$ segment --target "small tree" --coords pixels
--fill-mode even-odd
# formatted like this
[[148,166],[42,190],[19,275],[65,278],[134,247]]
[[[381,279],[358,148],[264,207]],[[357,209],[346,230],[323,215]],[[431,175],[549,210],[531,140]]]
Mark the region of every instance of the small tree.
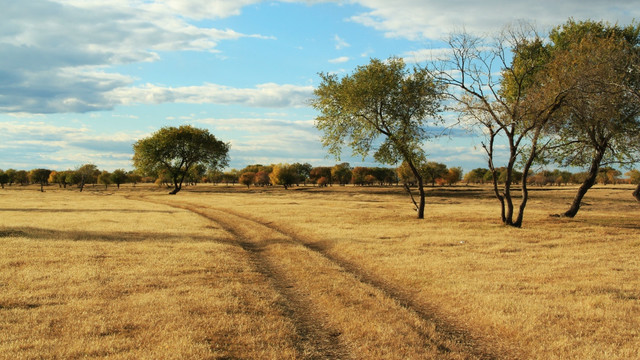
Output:
[[117,169],[112,173],[111,174],[111,182],[116,184],[118,189],[119,189],[120,185],[121,184],[125,183],[128,179],[127,173],[122,169]]
[[271,185],[270,174],[272,172],[269,172],[265,170],[261,170],[256,173],[254,179],[254,184],[257,186],[267,186]]
[[4,170],[0,170],[0,185],[3,190],[6,184],[9,182],[9,177]]
[[254,182],[255,176],[256,174],[252,172],[245,172],[241,174],[239,178],[239,183],[247,186],[247,188],[250,188],[250,184],[251,186]]
[[338,182],[339,184],[343,186],[347,184],[351,181],[352,175],[352,171],[351,166],[347,163],[338,164],[331,168],[331,178]]
[[29,176],[31,182],[40,184],[40,188],[41,192],[44,192],[43,188],[45,184],[48,184],[48,180],[50,175],[52,171],[47,169],[34,169],[30,171]]
[[162,171],[166,171],[172,182],[174,188],[169,194],[176,194],[181,190],[184,179],[191,169],[198,164],[202,164],[209,168],[222,168],[228,164],[229,144],[218,140],[205,129],[200,129],[187,125],[177,127],[164,127],[147,138],[139,140],[134,144],[134,166],[145,174],[158,174]]
[[270,180],[273,185],[282,185],[286,190],[290,186],[296,183],[297,177],[296,169],[292,166],[288,164],[278,164],[273,167],[273,170],[269,176]]
[[452,185],[462,180],[462,174],[463,172],[461,167],[456,167],[448,169],[448,172],[444,175],[444,179],[448,185]]
[[331,167],[315,167],[311,169],[310,174],[310,180],[315,183],[319,185],[318,183],[319,179],[324,177],[326,181],[324,185],[331,184]]
[[77,177],[77,183],[79,187],[81,192],[83,191],[85,184],[90,183],[96,184],[97,180],[97,177],[100,173],[96,165],[92,164],[86,164],[81,166],[74,172]]
[[108,184],[109,186],[112,182],[111,178],[112,174],[105,170],[98,175],[97,180],[98,183],[101,184],[105,185],[105,191],[108,187]]
[[445,164],[434,162],[427,162],[422,168],[422,173],[424,174],[424,178],[425,182],[430,182],[434,186],[438,179],[443,179],[448,172],[447,166]]

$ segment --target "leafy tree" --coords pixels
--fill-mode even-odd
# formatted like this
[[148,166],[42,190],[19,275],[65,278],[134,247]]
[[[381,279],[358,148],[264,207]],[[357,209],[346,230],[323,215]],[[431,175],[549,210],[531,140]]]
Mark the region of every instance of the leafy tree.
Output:
[[634,169],[624,174],[630,178],[630,183],[632,184],[636,184],[638,185],[635,190],[634,189],[633,195],[639,202],[640,200],[640,171]]
[[[254,180],[254,184],[258,186],[267,186],[271,185],[270,174],[272,173],[265,170],[261,170],[256,173]],[[273,169],[272,167],[269,169]]]
[[116,184],[118,189],[119,189],[120,185],[124,183],[128,180],[128,178],[127,174],[124,169],[115,169],[112,174],[111,172],[110,182]]
[[16,184],[24,185],[28,185],[29,181],[29,174],[24,170],[16,170],[13,176],[13,179]]
[[39,169],[34,169],[30,171],[29,176],[30,181],[34,183],[39,183],[41,187],[40,188],[41,192],[44,192],[44,185],[48,184],[49,177],[52,171],[47,169],[43,169],[41,168]]
[[[124,182],[123,180],[123,184],[125,182],[133,183],[134,188],[137,183],[143,182],[143,178],[138,172],[134,171],[130,171],[126,173],[126,178]],[[118,183],[115,181],[114,179],[114,183]],[[117,169],[114,173],[118,171]]]
[[570,94],[569,105],[563,108],[554,124],[552,160],[564,166],[588,167],[587,175],[582,182],[569,209],[561,215],[572,218],[578,213],[582,199],[598,179],[600,167],[616,164],[629,165],[637,161],[640,150],[640,97],[636,95],[640,87],[640,25],[635,24],[625,27],[592,21],[576,22],[571,20],[551,31],[549,47],[554,55],[556,69],[578,79],[578,89]]
[[487,169],[485,168],[477,168],[472,170],[466,174],[465,175],[463,180],[465,181],[467,185],[470,183],[483,183],[485,182],[484,178],[486,173],[487,173],[491,172]]
[[[533,163],[544,154],[545,143],[538,142],[547,130],[554,115],[564,103],[568,91],[574,87],[574,83],[564,78],[561,72],[553,72],[554,67],[548,64],[550,55],[543,39],[525,24],[515,28],[508,28],[491,42],[464,33],[451,36],[449,43],[451,50],[449,58],[443,62],[434,64],[433,69],[440,81],[448,85],[447,95],[455,104],[463,119],[473,126],[481,128],[486,137],[482,145],[487,155],[489,168],[491,172],[494,192],[501,206],[501,220],[505,225],[521,227],[528,198],[526,177]],[[495,143],[504,137],[508,151],[504,183],[500,190],[499,167],[495,164],[499,148]],[[517,215],[512,191],[515,167],[519,162],[523,164],[522,194]],[[499,77],[496,71],[498,67],[502,68]]]
[[8,180],[8,184],[11,186],[15,181],[16,183],[16,170],[10,168],[5,171],[6,176],[7,174]]
[[370,169],[371,173],[375,178],[381,185],[388,184],[392,184],[397,182],[397,177],[395,169],[386,167],[376,167]]
[[5,171],[1,170],[0,171],[0,185],[3,190],[6,184],[9,182],[9,177]]
[[397,175],[399,179],[407,189],[412,186],[416,186],[417,180],[415,176],[413,171],[407,162],[403,161],[401,165],[396,169]]
[[111,178],[112,174],[105,170],[98,175],[97,180],[98,183],[101,184],[105,185],[105,189],[109,188],[108,187],[112,182]]
[[351,167],[348,163],[342,163],[338,164],[331,168],[331,178],[338,182],[339,184],[343,186],[347,184],[351,181],[352,176],[352,172]]
[[232,170],[227,171],[222,174],[222,181],[223,181],[228,185],[230,184],[228,183],[234,184],[238,181],[239,177],[239,171],[235,169],[230,169]]
[[453,185],[457,183],[462,180],[462,177],[463,171],[461,167],[456,167],[448,169],[448,172],[444,175],[444,179],[447,184],[449,185]]
[[296,169],[292,166],[288,164],[278,164],[273,167],[273,171],[269,175],[270,180],[273,185],[282,185],[286,190],[290,186],[296,183],[297,177]]
[[608,166],[602,168],[600,168],[597,177],[598,182],[605,185],[610,184],[616,184],[618,181],[618,177],[623,174],[618,170]]
[[239,179],[239,183],[247,186],[248,189],[252,183],[253,185],[255,177],[256,174],[253,172],[244,172],[240,175]]
[[363,167],[356,167],[352,169],[351,183],[357,185],[362,185],[366,184],[366,177],[371,174],[369,168]]
[[158,174],[162,171],[166,171],[172,182],[174,188],[169,194],[176,194],[181,190],[183,181],[191,169],[199,163],[209,168],[222,168],[228,164],[229,144],[218,140],[205,129],[200,129],[187,125],[177,127],[166,127],[162,128],[147,138],[137,141],[134,145],[134,166],[144,174]]
[[77,177],[73,183],[78,184],[81,193],[83,191],[85,184],[90,183],[96,184],[97,180],[97,177],[100,173],[96,165],[92,164],[85,164],[76,169],[75,174]]
[[422,168],[422,173],[424,174],[424,178],[425,182],[430,182],[434,186],[438,178],[444,178],[448,171],[447,167],[445,164],[434,162],[427,162]]
[[311,164],[307,163],[302,164],[300,163],[293,163],[295,164],[291,164],[296,174],[296,182],[297,186],[301,181],[306,186],[307,181],[310,177],[310,173],[312,169],[313,168]]
[[332,183],[331,174],[331,167],[315,167],[311,169],[309,177],[312,182],[314,182],[319,185],[318,182],[319,179],[324,177],[326,182],[325,181],[325,186]]
[[59,187],[63,187],[62,186],[59,182],[59,172],[54,170],[50,172],[49,177],[47,181],[50,184],[56,183],[59,184]]
[[207,171],[207,167],[202,164],[196,164],[188,171],[186,179],[188,181],[186,182],[196,185],[204,179]]
[[329,182],[328,178],[323,176],[317,179],[316,184],[320,187],[325,187],[327,186]]
[[205,175],[208,182],[210,182],[216,184],[220,183],[223,179],[223,173],[221,170],[217,169],[208,169]]
[[372,152],[376,161],[392,165],[404,160],[412,170],[418,182],[418,188],[420,195],[419,204],[413,199],[413,195],[409,191],[418,214],[418,218],[424,218],[425,195],[422,176],[417,169],[424,160],[423,143],[434,135],[425,130],[429,119],[434,119],[433,123],[437,123],[440,118],[438,114],[440,107],[440,89],[428,71],[415,67],[412,71],[407,69],[402,59],[391,58],[386,61],[372,59],[369,64],[358,67],[354,72],[339,79],[337,75],[320,73],[321,82],[314,92],[313,107],[322,113],[316,119],[316,127],[323,133],[322,142],[329,152],[339,158],[344,145],[348,145],[355,155],[365,157]]

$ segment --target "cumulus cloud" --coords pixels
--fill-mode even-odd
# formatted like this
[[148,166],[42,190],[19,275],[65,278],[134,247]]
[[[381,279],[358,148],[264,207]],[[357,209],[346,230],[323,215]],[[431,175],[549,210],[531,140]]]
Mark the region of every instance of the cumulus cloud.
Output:
[[62,170],[74,167],[84,163],[94,163],[103,169],[112,170],[116,168],[127,168],[131,167],[132,146],[139,134],[133,134],[121,132],[97,134],[84,125],[76,127],[70,126],[58,126],[42,121],[0,121],[0,155],[0,163],[7,167],[30,169],[36,167],[46,167],[51,169]]
[[342,63],[346,62],[350,60],[350,58],[346,56],[341,56],[343,57],[340,57],[329,60],[330,63]]
[[302,107],[307,105],[308,100],[313,94],[313,86],[282,85],[272,83],[258,84],[255,88],[235,88],[213,84],[207,84],[200,86],[166,87],[149,84],[138,87],[117,88],[110,92],[108,96],[112,102],[126,105],[131,104],[189,103],[239,104],[254,107]]
[[[0,82],[0,112],[11,113],[16,112],[39,113],[81,112],[110,109],[115,105],[104,95],[110,91],[130,85],[134,79],[118,74],[108,72],[107,68],[114,65],[155,61],[159,59],[157,51],[193,50],[215,52],[218,42],[249,36],[262,37],[258,35],[245,35],[229,29],[224,30],[195,26],[184,20],[184,15],[195,16],[196,11],[202,17],[224,17],[235,13],[234,7],[243,6],[250,2],[208,2],[203,1],[135,2],[115,0],[109,2],[90,0],[31,0],[27,2],[9,1],[3,4],[0,21]],[[169,11],[173,7],[180,11],[176,13]]]
[[452,31],[456,31],[463,27],[468,31],[474,33],[485,33],[495,31],[506,24],[521,20],[532,20],[539,26],[545,29],[565,22],[570,16],[577,20],[591,19],[608,21],[612,23],[629,23],[640,16],[640,8],[633,2],[622,0],[601,1],[597,0],[569,0],[565,1],[543,0],[535,2],[520,0],[506,2],[499,0],[479,1],[464,1],[446,2],[435,0],[399,0],[391,2],[384,0],[356,0],[359,4],[372,10],[350,17],[353,21],[383,32],[389,37],[401,37],[413,40],[426,39],[440,39]]

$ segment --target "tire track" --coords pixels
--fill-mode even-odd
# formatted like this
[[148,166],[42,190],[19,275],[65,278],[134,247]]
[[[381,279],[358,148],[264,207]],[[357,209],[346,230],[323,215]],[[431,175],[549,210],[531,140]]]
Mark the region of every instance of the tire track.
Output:
[[[157,203],[190,211],[216,223],[237,239],[238,243],[250,256],[258,271],[270,279],[274,287],[283,297],[284,303],[280,304],[297,328],[299,339],[298,350],[305,359],[337,359],[363,356],[358,353],[358,339],[341,334],[345,325],[331,320],[331,315],[318,309],[318,304],[327,304],[319,300],[325,292],[330,293],[331,289],[307,289],[300,286],[305,283],[287,273],[293,268],[287,262],[308,262],[311,270],[315,265],[316,258],[322,259],[336,269],[328,269],[325,279],[320,275],[310,281],[334,283],[339,283],[341,277],[353,278],[354,287],[373,288],[385,297],[377,302],[393,303],[393,317],[404,319],[405,328],[394,328],[394,333],[407,334],[406,342],[414,341],[410,334],[417,334],[424,353],[407,353],[403,355],[384,355],[384,348],[379,353],[380,357],[413,358],[497,359],[494,353],[484,348],[465,331],[455,327],[436,315],[427,305],[418,303],[400,289],[364,271],[356,265],[329,253],[328,249],[314,239],[297,235],[293,230],[231,210],[193,204],[185,202],[179,204],[140,197],[132,199]],[[374,311],[357,296],[344,296],[340,292],[326,295],[333,306],[340,307],[360,306],[358,315]],[[289,259],[274,258],[273,246],[290,252]]]
[[[257,223],[290,237],[294,241],[298,242],[310,250],[320,254],[356,276],[362,282],[381,290],[389,297],[393,299],[403,307],[415,313],[424,320],[435,325],[436,331],[444,335],[458,345],[474,358],[486,360],[509,358],[508,356],[496,356],[495,350],[487,348],[486,345],[481,345],[479,340],[473,336],[466,330],[455,326],[437,315],[433,308],[424,304],[419,304],[414,300],[402,289],[371,274],[364,271],[355,264],[329,253],[327,247],[317,240],[294,234],[293,230],[277,225],[272,222],[259,219],[228,209],[223,210],[237,217]],[[444,346],[439,344],[438,348],[445,352],[450,351]]]
[[311,360],[320,359],[348,359],[347,352],[337,339],[339,332],[319,326],[323,322],[309,315],[313,313],[297,293],[294,285],[284,279],[282,275],[275,269],[274,264],[262,255],[266,243],[282,242],[282,239],[274,238],[256,242],[247,231],[243,231],[238,226],[211,216],[211,214],[191,206],[160,201],[149,199],[143,196],[126,196],[127,199],[155,203],[189,211],[216,223],[235,238],[235,245],[239,246],[249,255],[250,261],[258,272],[267,278],[277,293],[285,300],[278,303],[284,313],[294,325],[298,339],[295,344],[296,350],[302,358]]

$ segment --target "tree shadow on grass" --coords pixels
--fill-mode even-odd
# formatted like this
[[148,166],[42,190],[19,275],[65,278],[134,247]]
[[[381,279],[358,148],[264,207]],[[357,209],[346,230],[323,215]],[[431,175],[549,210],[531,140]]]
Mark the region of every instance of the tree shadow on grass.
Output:
[[112,242],[135,242],[150,241],[173,242],[212,242],[232,245],[237,246],[237,242],[230,239],[208,236],[179,233],[135,232],[131,231],[113,232],[80,231],[78,230],[56,230],[33,227],[0,227],[0,238],[18,237],[32,239],[32,240],[87,241]]
[[60,212],[65,213],[72,213],[105,212],[111,212],[134,213],[159,213],[172,214],[178,212],[178,210],[157,210],[135,209],[97,209],[77,208],[73,208],[69,209],[65,208],[61,209],[57,208],[0,208],[0,212],[38,212],[49,213],[47,212],[56,213]]

